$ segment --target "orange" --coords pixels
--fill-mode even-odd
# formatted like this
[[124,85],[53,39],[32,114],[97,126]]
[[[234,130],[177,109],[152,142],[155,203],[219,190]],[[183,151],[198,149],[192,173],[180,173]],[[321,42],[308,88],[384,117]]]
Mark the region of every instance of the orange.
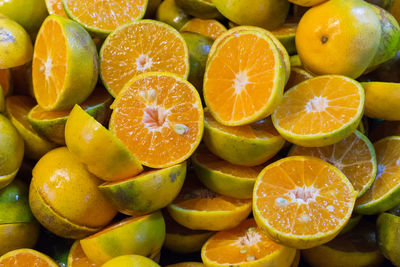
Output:
[[126,84],[112,105],[113,112],[110,121],[110,129],[132,152],[143,165],[154,168],[163,168],[180,163],[189,158],[201,141],[203,130],[203,111],[200,98],[195,88],[189,83],[176,75],[169,73],[152,72],[145,74],[139,75]]
[[287,51],[290,55],[296,54],[297,50],[296,52],[295,36],[297,28],[297,23],[285,23],[280,27],[276,29],[271,31],[274,36],[282,43]]
[[396,121],[400,120],[399,110],[400,92],[400,83],[376,82],[363,82],[362,85],[365,91],[365,116],[372,118],[377,118],[390,121]]
[[48,256],[32,249],[19,249],[8,252],[0,257],[0,267],[31,267],[33,266],[38,267],[58,267],[58,264]]
[[353,78],[357,78],[369,67],[377,52],[381,37],[381,26],[377,15],[371,5],[361,0],[332,0],[313,7],[306,12],[300,20],[296,33],[296,48],[302,62],[307,69],[316,74],[336,74],[343,75]]
[[201,34],[214,40],[222,34],[227,31],[226,27],[216,20],[212,19],[208,20],[205,20],[197,18],[194,18],[190,20],[179,30],[182,32],[192,32]]
[[344,228],[352,213],[357,193],[344,174],[332,165],[320,159],[307,156],[294,156],[279,160],[269,165],[261,172],[256,181],[253,196],[253,214],[259,226],[275,241],[288,246],[300,249],[310,248],[330,241]]
[[316,147],[330,145],[338,142],[351,134],[357,127],[362,117],[364,106],[364,91],[361,85],[356,81],[344,76],[334,75],[326,75],[307,80],[299,84],[286,92],[281,103],[274,112],[272,116],[273,123],[278,132],[287,140],[295,144],[307,147]]
[[54,14],[59,15],[64,17],[68,17],[67,16],[64,10],[63,3],[62,5],[62,0],[45,0],[46,2],[47,9],[49,13],[50,14]]
[[313,74],[299,67],[292,67],[291,70],[289,79],[285,87],[285,91],[289,90],[290,89],[296,85],[306,80],[313,78],[314,76]]
[[271,39],[271,38],[259,31],[249,30],[245,30],[229,36],[220,44],[208,60],[204,78],[203,92],[205,102],[214,118],[220,123],[225,125],[234,126],[242,125],[251,123],[270,115],[280,102],[282,97],[286,74],[282,59],[276,46]]
[[105,86],[114,97],[119,93],[126,83],[134,77],[145,72],[155,71],[172,72],[186,79],[189,73],[189,68],[188,49],[184,40],[180,34],[172,27],[164,23],[151,20],[143,20],[126,24],[118,29],[108,36],[103,45],[100,52],[100,65],[101,77]]
[[97,82],[98,74],[98,59],[96,47],[89,34],[77,23],[71,20],[55,15],[50,15],[43,23],[40,29],[35,43],[32,67],[33,88],[36,100],[41,107],[46,110],[61,110],[71,108],[76,104],[83,102],[92,92]]
[[276,243],[270,239],[262,229],[258,227],[254,219],[247,219],[233,229],[222,231],[216,234],[207,241],[202,248],[201,256],[205,266],[261,266],[281,266],[279,267],[289,266],[293,262],[296,253],[296,249],[290,248]]
[[110,33],[123,24],[143,18],[145,14],[148,2],[148,0],[127,0],[101,1],[94,1],[90,2],[77,0],[63,0],[65,11],[68,16],[82,25],[88,30],[98,34],[105,35]]
[[343,172],[350,181],[357,192],[358,190],[358,197],[361,197],[369,188],[375,179],[377,168],[375,151],[373,146],[366,136],[356,130],[350,136],[333,145],[316,148],[305,148],[307,147],[294,146],[289,153],[291,156],[298,155],[307,155],[320,158],[336,167]]
[[296,5],[303,6],[307,7],[317,5],[326,1],[327,0],[290,0],[288,1]]
[[0,69],[0,85],[3,91],[3,95],[6,96],[10,94],[12,89],[11,85],[11,81],[12,82],[10,69]]
[[87,258],[80,244],[79,240],[78,240],[73,243],[73,244],[69,252],[68,257],[68,264],[67,262],[68,267],[100,267],[100,265],[96,264]]

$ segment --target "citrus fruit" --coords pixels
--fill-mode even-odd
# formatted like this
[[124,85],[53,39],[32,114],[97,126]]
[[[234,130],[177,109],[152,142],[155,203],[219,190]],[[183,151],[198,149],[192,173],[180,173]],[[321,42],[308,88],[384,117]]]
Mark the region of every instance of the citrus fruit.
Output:
[[126,84],[112,105],[113,112],[110,121],[110,129],[131,151],[143,165],[154,168],[163,168],[180,163],[189,158],[199,144],[203,133],[203,111],[200,98],[195,88],[189,83],[176,75],[169,73],[152,72],[145,74],[139,75]]
[[11,183],[18,171],[21,165],[24,153],[24,142],[22,138],[11,122],[4,116],[0,114],[0,189],[6,186]]
[[[126,83],[136,76],[142,73],[154,71],[162,71],[175,73],[181,77],[187,78],[189,71],[188,49],[185,42],[182,37],[175,29],[164,23],[151,20],[143,20],[126,24],[110,34],[104,43],[100,52],[100,62],[101,76],[104,84],[111,94],[115,96],[120,92]],[[126,48],[121,50],[121,46]]]
[[302,65],[300,57],[297,55],[292,55],[294,56],[290,56],[290,66],[293,67],[301,67]]
[[0,6],[0,13],[6,16],[15,21],[26,29],[27,32],[32,33],[36,33],[45,18],[48,14],[44,0],[7,0],[2,2]]
[[314,157],[320,158],[338,168],[349,180],[352,184],[355,190],[358,191],[358,197],[361,197],[369,188],[375,180],[377,169],[377,165],[375,151],[373,146],[369,139],[357,130],[355,130],[350,136],[335,144],[328,146],[314,148],[297,146],[293,146],[289,154],[292,156],[299,155],[313,156]]
[[0,69],[0,87],[1,85],[3,95],[6,96],[10,95],[12,90],[12,78],[10,69]]
[[99,187],[100,192],[121,212],[125,214],[138,216],[137,215],[150,213],[165,207],[173,201],[178,194],[184,182],[186,174],[186,162],[185,162],[163,169],[146,171],[136,176],[112,182],[108,182],[101,185]]
[[301,257],[301,255],[300,250],[297,250],[295,257],[291,265],[289,266],[292,267],[298,267],[300,263]]
[[85,164],[90,172],[102,179],[108,181],[117,180],[136,175],[142,171],[143,169],[140,163],[130,151],[114,136],[105,128],[79,106],[77,104],[71,112],[66,123],[65,130],[66,143],[69,150],[77,156],[79,160]]
[[265,28],[269,30],[277,28],[283,24],[288,14],[290,3],[286,0],[259,0],[250,2],[238,0],[213,0],[213,2],[220,13],[230,20],[240,25],[251,25]]
[[306,12],[299,22],[296,34],[296,48],[302,62],[307,69],[316,74],[335,74],[344,75],[352,78],[356,78],[362,74],[370,65],[374,57],[377,52],[381,36],[381,27],[378,16],[371,5],[361,0],[332,0],[313,7]]
[[215,6],[215,2],[212,0],[175,0],[176,4],[181,8],[182,8],[184,12],[192,16],[203,19],[210,19],[222,17]]
[[327,0],[290,0],[288,1],[296,5],[308,7],[312,6],[317,5],[326,1]]
[[[22,248],[33,248],[35,245],[39,235],[39,224],[36,222],[29,222],[27,223],[14,223],[0,224],[0,238],[1,242],[0,247],[0,256],[10,251]],[[3,266],[0,262],[0,266]]]
[[[65,145],[65,128],[67,120],[71,111],[71,109],[56,111],[47,111],[39,105],[37,105],[31,109],[27,117],[29,122],[36,131],[42,136],[60,145]],[[93,92],[85,101],[79,105],[90,115],[103,124],[107,123],[111,112],[109,108],[113,100],[104,88],[96,88]]]
[[27,116],[29,112],[36,104],[35,100],[29,96],[15,95],[7,98],[6,101],[6,111],[11,121],[21,136],[24,140],[24,147],[25,151],[24,154],[29,158],[36,160],[40,159],[43,155],[53,149],[56,145],[48,140],[43,138],[32,128],[31,124],[27,121]]
[[399,244],[400,236],[398,230],[400,223],[400,217],[393,214],[387,213],[383,213],[378,216],[377,222],[377,242],[381,251],[385,257],[391,261],[394,265],[399,266],[400,264],[400,252],[399,254],[400,249]]
[[148,2],[148,0],[137,0],[131,1],[125,0],[101,2],[89,2],[74,0],[62,0],[66,14],[71,18],[76,21],[90,31],[102,35],[106,35],[112,32],[117,28],[122,25],[129,22],[141,19],[145,14]]
[[293,262],[296,253],[296,249],[287,247],[276,243],[267,236],[262,229],[258,227],[254,219],[247,219],[239,225],[232,229],[221,231],[216,234],[207,241],[202,247],[201,256],[205,266],[289,266]]
[[46,6],[49,14],[54,14],[62,16],[67,18],[67,16],[64,9],[63,5],[62,0],[45,0]]
[[203,263],[197,262],[183,262],[179,263],[170,265],[165,266],[167,267],[204,267]]
[[251,124],[231,127],[220,124],[215,120],[206,108],[204,115],[204,142],[210,151],[221,158],[233,164],[247,166],[253,166],[261,164],[274,156],[283,146],[285,141],[284,140],[275,129],[270,118],[270,117],[260,120]]
[[144,18],[152,18],[154,17],[159,6],[162,2],[164,0],[148,0],[148,2]]
[[83,251],[79,240],[78,240],[73,243],[73,244],[69,252],[68,257],[68,264],[67,262],[68,267],[98,267],[101,265],[96,264],[87,258],[87,257]]
[[19,249],[11,251],[5,254],[0,257],[0,266],[5,267],[30,267],[34,266],[43,267],[58,267],[58,264],[51,259],[51,258],[44,254],[40,252],[36,251],[32,249],[28,249],[24,248],[25,249]]
[[295,144],[307,147],[316,147],[330,145],[336,143],[350,135],[357,127],[362,117],[364,106],[364,91],[361,85],[356,81],[344,76],[336,75],[323,75],[305,81],[297,85],[285,93],[282,101],[272,115],[272,121],[277,131],[287,140]]
[[186,178],[183,188],[173,203],[168,206],[168,212],[175,221],[189,229],[196,230],[201,230],[218,231],[231,228],[236,226],[248,216],[251,212],[251,200],[245,199],[237,199],[225,196],[222,196],[204,187],[191,173],[190,176]]
[[288,81],[285,87],[285,91],[289,90],[290,89],[300,83],[306,80],[313,78],[314,76],[313,74],[305,70],[300,67],[292,67],[290,72],[290,76]]
[[230,35],[222,42],[208,60],[204,80],[203,90],[205,102],[213,117],[221,124],[232,126],[237,126],[251,123],[270,115],[279,103],[282,97],[283,89],[285,82],[285,69],[281,57],[277,48],[270,38],[259,31],[247,30]]
[[211,47],[213,43],[212,39],[209,38],[197,33],[188,32],[184,32],[181,34],[184,39],[187,45],[189,53],[190,72],[188,77],[188,81],[196,88],[202,97],[202,91],[204,76],[208,55]]
[[218,21],[213,19],[207,20],[196,18],[194,18],[190,20],[179,30],[182,32],[192,32],[201,34],[209,38],[214,40],[222,34],[227,31],[226,27],[223,25]]
[[400,137],[396,136],[384,138],[373,144],[376,152],[377,162],[377,173],[375,181],[370,188],[362,197],[357,200],[355,210],[357,213],[364,214],[377,214],[383,212],[392,208],[400,202],[398,196],[400,192],[400,186],[398,182],[400,169],[399,165],[400,159]]
[[158,211],[154,213],[140,217],[134,217],[125,219],[120,222],[110,226],[93,235],[81,240],[80,243],[84,252],[90,260],[97,264],[102,264],[111,259],[121,255],[135,254],[147,256],[150,256],[158,253],[165,239],[165,224],[161,212]]
[[267,166],[259,175],[256,181],[253,196],[253,214],[259,226],[275,241],[288,246],[300,249],[315,247],[331,240],[338,235],[349,219],[352,213],[357,193],[345,175],[332,165],[320,159],[307,156],[292,156],[277,161]]
[[288,53],[288,54],[293,55],[291,54],[296,54],[296,48],[295,39],[297,27],[297,23],[286,23],[276,29],[271,31],[274,36],[283,44]]
[[[35,97],[39,105],[45,110],[61,110],[72,108],[75,104],[83,102],[91,93],[95,87],[98,76],[98,58],[95,45],[90,36],[79,24],[71,20],[55,15],[50,15],[43,23],[40,29],[35,43],[32,67],[33,88]],[[53,49],[55,44],[57,44],[57,49]]]
[[138,255],[124,255],[112,259],[101,266],[104,267],[133,267],[131,266],[140,267],[161,267],[157,263],[150,259],[146,257]]
[[181,8],[176,5],[175,0],[166,0],[162,1],[157,10],[156,17],[157,20],[168,24],[175,28],[175,29],[180,30],[184,24],[185,25],[188,20],[189,22],[190,16],[185,13]]
[[374,82],[365,82],[361,83],[365,91],[365,115],[371,118],[378,118],[386,120],[400,120],[399,112],[400,112],[398,104],[400,100],[400,83]]
[[14,67],[22,65],[30,61],[32,58],[33,51],[32,42],[29,36],[23,27],[13,20],[12,20],[5,16],[0,14],[0,34],[2,37],[2,41],[0,45],[0,68],[5,69]]
[[217,157],[209,151],[206,147],[203,146],[198,148],[192,157],[192,164],[199,180],[209,189],[219,194],[235,198],[244,199],[252,198],[253,189],[255,180],[260,172],[263,168],[263,166],[259,166],[251,167],[235,165]]
[[384,260],[384,257],[379,249],[376,241],[375,224],[367,221],[362,221],[355,229],[348,233],[337,237],[328,243],[302,251],[303,258],[313,267],[326,267],[349,266],[355,267],[374,266],[381,266]]
[[81,162],[79,162],[78,158],[65,147],[61,147],[53,150],[44,155],[37,163],[32,172],[33,177],[31,181],[29,199],[31,208],[34,215],[42,225],[50,231],[59,236],[67,238],[81,238],[97,231],[111,221],[117,212],[98,190],[97,186],[101,184],[101,180],[92,175]]
[[172,219],[168,212],[163,212],[163,214],[166,226],[166,234],[165,241],[163,246],[169,250],[178,253],[182,254],[198,252],[200,251],[203,245],[215,232],[210,231],[198,230],[192,230],[185,227],[179,224]]

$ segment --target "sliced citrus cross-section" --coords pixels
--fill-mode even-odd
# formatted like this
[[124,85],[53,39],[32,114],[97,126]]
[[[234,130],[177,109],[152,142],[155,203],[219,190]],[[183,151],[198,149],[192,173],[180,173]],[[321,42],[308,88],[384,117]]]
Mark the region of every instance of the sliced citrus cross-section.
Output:
[[87,258],[80,244],[80,240],[76,240],[73,244],[69,252],[67,266],[70,267],[100,267],[100,265],[96,264]]
[[0,266],[5,267],[29,267],[33,266],[48,267],[58,267],[58,264],[52,259],[46,255],[42,253],[32,249],[19,249],[8,252],[0,257]]
[[65,14],[64,8],[62,2],[62,0],[45,0],[47,9],[49,14],[54,14],[59,15],[65,17],[67,17],[66,12]]
[[128,81],[137,75],[146,72],[155,71],[172,72],[186,79],[189,73],[189,68],[188,49],[184,40],[180,34],[172,27],[164,23],[151,20],[143,20],[126,24],[110,34],[104,43],[100,52],[100,65],[101,77],[105,86],[113,96],[117,95]]
[[282,136],[289,141],[295,144],[307,147],[316,147],[330,145],[338,142],[351,134],[357,127],[362,117],[364,106],[364,91],[361,85],[356,81],[344,76],[334,75],[326,75],[317,77],[304,81],[286,92],[281,103],[273,113],[272,118],[275,127]]
[[217,267],[221,266],[275,266],[288,267],[293,262],[296,253],[296,249],[287,247],[276,243],[270,239],[262,229],[258,227],[254,219],[247,219],[233,229],[222,231],[216,234],[207,241],[202,248],[201,255],[202,259],[206,266],[213,266]]
[[199,144],[203,133],[203,111],[200,98],[196,90],[191,84],[174,74],[153,72],[136,76],[125,86],[112,105],[113,112],[110,121],[110,129],[132,152],[145,166],[156,168],[163,168],[180,163],[189,158]]
[[348,179],[334,166],[320,159],[307,156],[295,156],[285,158],[269,165],[261,172],[256,181],[253,197],[253,213],[258,225],[267,232],[272,239],[281,244],[300,249],[310,248],[328,242],[338,235],[351,216],[357,194]]
[[270,37],[258,31],[246,30],[229,36],[219,45],[214,53],[208,61],[205,73],[203,91],[205,102],[211,113],[216,120],[224,125],[237,126],[251,123],[270,115],[280,102],[282,97],[286,74],[282,59],[276,46],[273,42]]
[[343,172],[350,181],[357,192],[358,190],[358,197],[361,197],[369,188],[375,179],[377,170],[377,167],[375,151],[373,146],[366,136],[365,136],[356,130],[350,136],[333,145],[315,148],[296,146],[292,148],[289,154],[292,156],[299,155],[306,155],[320,158],[336,167]]
[[194,18],[190,20],[179,30],[182,32],[192,32],[201,34],[205,36],[214,40],[222,34],[227,31],[226,27],[216,20],[213,19],[209,20],[205,20],[197,18]]

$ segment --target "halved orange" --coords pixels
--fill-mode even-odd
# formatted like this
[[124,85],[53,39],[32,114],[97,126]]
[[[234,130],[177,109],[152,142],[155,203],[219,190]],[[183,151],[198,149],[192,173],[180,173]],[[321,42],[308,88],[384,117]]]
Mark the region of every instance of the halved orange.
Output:
[[375,143],[374,146],[376,153],[378,165],[376,179],[370,188],[362,197],[357,200],[355,211],[361,214],[378,214],[393,208],[400,203],[400,136],[390,136],[382,139]]
[[194,18],[190,20],[179,30],[182,32],[192,32],[201,34],[214,40],[222,34],[227,31],[226,27],[216,20],[213,19],[207,20],[196,18]]
[[154,168],[165,168],[180,163],[189,158],[201,141],[203,130],[203,111],[200,97],[195,88],[190,83],[174,74],[168,73],[152,72],[137,76],[129,82],[120,93],[111,107],[113,110],[110,121],[110,129],[130,150],[143,165]]
[[40,29],[35,42],[32,69],[33,87],[36,100],[41,107],[46,110],[61,110],[71,108],[76,104],[83,102],[92,92],[97,82],[98,74],[98,59],[96,47],[89,34],[77,23],[73,21],[57,15],[50,15],[43,23]]
[[208,60],[204,78],[203,92],[205,102],[211,113],[216,120],[222,124],[232,126],[245,125],[266,117],[271,114],[281,101],[286,77],[285,69],[281,57],[277,48],[269,36],[258,31],[249,30],[245,30],[229,36],[219,45],[213,55]]
[[377,170],[377,167],[375,151],[373,146],[366,136],[356,130],[350,136],[333,145],[315,148],[310,148],[298,146],[294,146],[288,154],[292,156],[299,155],[306,155],[320,158],[336,167],[343,172],[350,181],[357,192],[358,190],[358,197],[361,197],[369,188],[375,179]]
[[336,143],[350,135],[357,127],[361,120],[364,108],[364,91],[361,85],[356,81],[344,76],[335,75],[320,76],[304,81],[286,92],[281,103],[271,116],[275,127],[282,136],[289,141],[295,144],[307,147],[316,147],[330,145]]
[[332,165],[320,159],[307,156],[293,156],[276,161],[265,168],[257,178],[253,195],[253,214],[259,226],[275,241],[281,244],[300,249],[310,248],[330,241],[344,228],[352,213],[357,193],[345,175]]
[[90,31],[104,35],[109,34],[110,33],[123,24],[141,19],[145,14],[148,3],[148,0],[119,0],[97,1],[64,0],[62,0],[64,5],[65,11],[68,16],[82,25]]
[[189,62],[188,49],[184,40],[177,30],[166,24],[161,22],[150,20],[143,20],[126,24],[118,29],[108,36],[103,45],[100,52],[100,65],[101,77],[105,86],[114,97],[118,94],[127,82],[137,75],[146,72],[155,71],[172,72],[186,79],[189,73]]
[[10,94],[11,88],[11,83],[12,79],[11,78],[11,74],[10,69],[0,69],[0,85],[3,91],[3,95],[6,96]]
[[189,229],[196,230],[203,230],[218,231],[235,227],[251,213],[251,199],[237,199],[220,195],[208,189],[201,184],[193,173],[189,173],[189,175],[186,179],[183,188],[173,203],[168,206],[168,212],[175,221]]
[[33,266],[38,267],[58,267],[58,264],[48,256],[42,253],[32,249],[18,249],[9,252],[5,254],[0,257],[0,267],[31,267]]
[[202,248],[201,255],[203,261],[206,266],[212,266],[216,267],[221,266],[275,266],[279,267],[290,266],[294,259],[296,254],[296,249],[281,245],[274,242],[264,233],[262,229],[258,227],[254,219],[247,219],[235,228],[219,232],[209,239]]
[[65,13],[63,5],[62,0],[45,0],[47,9],[49,14],[54,14],[59,15],[65,17],[67,17],[66,13]]
[[75,241],[70,249],[68,256],[68,260],[67,265],[69,267],[97,267],[101,266],[91,261],[85,254],[80,243],[78,239],[77,241]]

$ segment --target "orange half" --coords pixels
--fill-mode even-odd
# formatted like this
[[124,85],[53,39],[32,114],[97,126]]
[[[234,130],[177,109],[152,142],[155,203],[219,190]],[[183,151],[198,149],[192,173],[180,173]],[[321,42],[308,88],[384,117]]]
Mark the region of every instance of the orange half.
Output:
[[65,13],[63,5],[62,0],[45,0],[46,2],[47,9],[49,13],[50,14],[54,14],[59,15],[65,17],[67,17],[66,13]]
[[205,36],[214,40],[222,34],[226,32],[227,31],[226,27],[216,20],[213,19],[207,20],[196,18],[194,18],[190,20],[179,30],[182,32],[192,32],[201,34]]
[[32,249],[18,249],[9,252],[5,254],[0,257],[0,267],[31,267],[33,266],[38,267],[58,267],[58,264],[51,259],[51,258],[44,254],[39,252]]

